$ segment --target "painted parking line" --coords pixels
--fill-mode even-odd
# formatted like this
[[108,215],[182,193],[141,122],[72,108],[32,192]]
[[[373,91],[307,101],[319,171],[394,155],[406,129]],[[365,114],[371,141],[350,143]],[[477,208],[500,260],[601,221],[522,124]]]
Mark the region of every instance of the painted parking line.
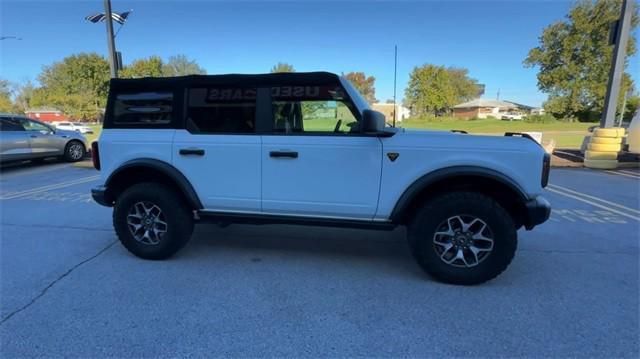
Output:
[[[581,202],[589,204],[593,206],[624,217],[640,222],[640,216],[636,215],[635,216],[636,210],[632,210],[632,214],[626,211],[630,208],[608,201],[602,199],[597,197],[588,195],[575,191],[569,192],[562,189],[552,188],[558,186],[552,185],[547,186],[547,190],[560,195],[574,199]],[[614,204],[618,208],[622,207],[626,209],[624,211],[612,208],[608,203]]]
[[620,176],[637,179],[640,179],[640,175],[636,173],[629,171],[625,171],[619,170],[615,171],[611,170],[607,170],[603,172],[605,172],[609,174]]
[[101,177],[98,175],[93,176],[85,177],[73,180],[45,186],[35,188],[12,193],[8,193],[0,197],[0,200],[6,200],[19,198],[24,197],[43,192],[46,192],[54,189],[58,189],[80,184],[91,182],[99,179]]
[[595,196],[589,195],[585,193],[570,189],[569,188],[553,184],[549,184],[548,188],[549,187],[560,191],[564,191],[575,195],[584,197],[610,206],[615,207],[619,209],[631,212],[636,214],[640,214],[640,210],[635,209],[624,206],[620,204],[603,199]]

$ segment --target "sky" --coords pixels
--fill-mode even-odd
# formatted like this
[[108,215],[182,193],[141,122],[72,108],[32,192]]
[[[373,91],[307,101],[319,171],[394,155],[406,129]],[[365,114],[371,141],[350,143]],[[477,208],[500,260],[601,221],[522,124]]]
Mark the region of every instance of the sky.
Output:
[[[524,68],[523,62],[529,50],[538,45],[538,38],[545,27],[564,18],[572,3],[568,1],[348,1],[285,1],[140,1],[112,0],[112,9],[117,12],[134,10],[116,38],[116,47],[121,52],[125,65],[138,58],[158,55],[165,59],[172,55],[183,54],[195,60],[211,74],[236,73],[266,73],[277,62],[291,63],[297,71],[327,71],[338,73],[361,71],[376,78],[376,96],[381,102],[394,97],[394,46],[398,45],[397,96],[401,100],[412,69],[426,63],[467,68],[471,77],[486,85],[485,98],[496,98],[499,90],[500,98],[539,107],[547,96],[537,90],[536,68]],[[86,1],[34,1],[0,0],[0,36],[20,36],[22,40],[0,40],[0,77],[13,81],[36,80],[41,68],[74,53],[95,52],[107,56],[105,23],[94,24],[84,20],[84,16],[104,11],[102,0]],[[636,54],[630,61],[630,71],[636,83],[640,82],[640,62]]]

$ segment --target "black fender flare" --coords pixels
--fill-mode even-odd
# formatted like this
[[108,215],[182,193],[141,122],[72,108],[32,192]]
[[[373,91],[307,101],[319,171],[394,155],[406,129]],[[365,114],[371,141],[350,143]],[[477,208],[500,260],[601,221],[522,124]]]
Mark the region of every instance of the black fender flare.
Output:
[[105,183],[106,189],[110,188],[112,183],[119,174],[128,169],[133,168],[149,168],[162,173],[170,178],[175,184],[185,197],[190,207],[196,209],[203,209],[202,203],[193,187],[187,178],[177,169],[173,166],[163,161],[150,158],[140,158],[125,162],[109,175]]
[[516,181],[502,173],[485,167],[475,166],[451,166],[432,171],[422,176],[416,180],[405,190],[396,203],[390,217],[392,222],[398,222],[402,217],[414,198],[429,186],[444,179],[463,176],[472,176],[481,177],[493,180],[502,184],[509,188],[518,195],[523,204],[529,200],[529,196]]

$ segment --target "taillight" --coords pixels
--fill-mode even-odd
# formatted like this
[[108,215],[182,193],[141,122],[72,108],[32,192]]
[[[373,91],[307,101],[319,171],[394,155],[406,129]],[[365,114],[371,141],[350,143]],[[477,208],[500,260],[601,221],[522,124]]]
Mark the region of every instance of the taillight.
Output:
[[94,141],[91,145],[91,151],[92,161],[93,165],[96,170],[100,170],[100,165],[99,152],[98,141]]
[[546,152],[543,158],[543,163],[541,177],[541,185],[543,188],[547,186],[549,178],[550,172],[550,164],[551,156],[547,153]]

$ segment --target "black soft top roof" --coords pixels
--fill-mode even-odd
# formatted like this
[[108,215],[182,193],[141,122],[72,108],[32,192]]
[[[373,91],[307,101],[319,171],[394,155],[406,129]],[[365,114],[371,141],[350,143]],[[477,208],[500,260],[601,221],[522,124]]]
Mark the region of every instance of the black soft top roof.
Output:
[[294,72],[292,73],[245,74],[202,75],[192,75],[176,77],[149,77],[133,79],[111,79],[110,85],[112,89],[137,89],[153,87],[168,88],[179,86],[210,85],[237,85],[254,86],[311,85],[335,85],[339,83],[339,76],[335,74],[327,72]]

